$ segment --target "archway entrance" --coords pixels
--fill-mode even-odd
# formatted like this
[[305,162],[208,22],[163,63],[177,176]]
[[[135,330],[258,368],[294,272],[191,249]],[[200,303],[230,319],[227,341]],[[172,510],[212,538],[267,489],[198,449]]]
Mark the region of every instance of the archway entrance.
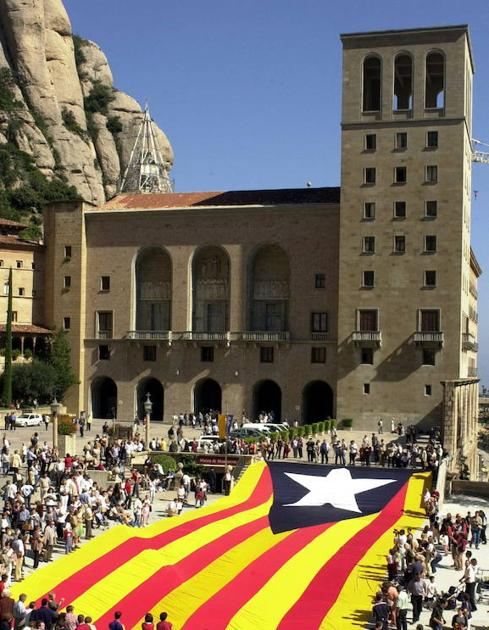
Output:
[[100,419],[115,419],[117,416],[117,387],[114,381],[108,377],[98,377],[91,383],[91,397],[92,417]]
[[156,378],[147,378],[139,383],[137,389],[137,414],[139,419],[141,420],[145,417],[144,403],[146,400],[146,394],[149,393],[152,405],[151,421],[162,421],[164,417],[164,389],[161,383]]
[[256,420],[261,412],[273,412],[274,420],[279,421],[281,418],[281,405],[282,395],[281,390],[278,384],[271,380],[264,380],[255,385],[253,393],[253,418]]
[[196,413],[200,412],[205,413],[211,410],[220,412],[222,409],[222,391],[220,385],[212,379],[206,379],[196,383],[194,391],[194,409]]
[[311,423],[325,420],[333,417],[334,401],[334,396],[332,388],[325,381],[312,381],[304,387],[302,395],[302,419],[303,423]]

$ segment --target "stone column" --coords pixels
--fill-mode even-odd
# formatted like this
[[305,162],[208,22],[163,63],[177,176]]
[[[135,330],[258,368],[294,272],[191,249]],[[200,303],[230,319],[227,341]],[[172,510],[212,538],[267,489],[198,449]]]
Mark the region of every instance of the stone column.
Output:
[[230,258],[230,305],[229,328],[230,332],[240,332],[246,329],[246,306],[247,302],[246,289],[246,256],[245,258],[242,246],[233,245],[227,247]]
[[21,351],[21,355],[23,358],[24,354],[24,344],[25,340],[24,336],[22,336],[20,337]]

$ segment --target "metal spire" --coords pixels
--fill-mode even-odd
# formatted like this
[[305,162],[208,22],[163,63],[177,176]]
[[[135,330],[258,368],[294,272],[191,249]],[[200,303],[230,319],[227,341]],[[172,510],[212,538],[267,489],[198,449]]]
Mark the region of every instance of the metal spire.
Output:
[[173,181],[169,176],[169,170],[157,143],[152,119],[147,105],[146,104],[143,117],[120,188],[121,193],[133,192],[146,193],[174,193]]

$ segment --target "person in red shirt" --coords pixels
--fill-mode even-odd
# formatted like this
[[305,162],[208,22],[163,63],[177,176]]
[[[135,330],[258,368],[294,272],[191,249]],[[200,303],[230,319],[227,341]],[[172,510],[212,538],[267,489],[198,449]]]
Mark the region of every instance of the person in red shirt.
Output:
[[80,622],[78,626],[77,625],[77,630],[96,630],[96,626],[92,623],[92,618],[88,616],[84,618],[84,621]]
[[173,626],[171,622],[167,621],[168,616],[166,612],[162,612],[160,615],[160,622],[156,625],[156,630],[172,630]]
[[154,630],[153,616],[150,612],[145,615],[144,621],[142,624],[142,630]]

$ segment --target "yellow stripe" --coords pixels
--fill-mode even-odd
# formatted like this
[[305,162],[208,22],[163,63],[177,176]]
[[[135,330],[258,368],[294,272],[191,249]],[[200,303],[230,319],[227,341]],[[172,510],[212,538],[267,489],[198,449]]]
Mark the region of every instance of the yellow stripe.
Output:
[[90,614],[95,620],[102,615],[163,567],[174,565],[200,548],[217,539],[235,528],[268,514],[272,499],[250,510],[240,512],[230,517],[211,523],[156,550],[145,550],[136,556],[103,579],[99,581],[73,602],[75,608],[79,613]]
[[[270,528],[266,527],[233,548],[175,589],[159,602],[151,611],[156,620],[162,611],[167,611],[175,628],[180,628],[198,608],[217,593],[259,556],[292,534],[294,530],[275,535]],[[140,627],[141,621],[134,626],[134,630]]]
[[63,557],[37,570],[21,583],[15,583],[11,589],[13,596],[17,597],[22,593],[28,593],[28,600],[34,600],[55,589],[64,580],[75,574],[83,568],[131,538],[140,538],[147,539],[172,529],[186,522],[192,521],[205,515],[214,514],[247,500],[253,492],[266,465],[262,461],[249,467],[229,497],[224,497],[220,499],[203,509],[190,511],[181,516],[170,519],[166,518],[144,529],[136,529],[124,526],[117,526],[102,534],[72,554]]
[[276,628],[282,618],[285,614],[304,592],[313,577],[332,556],[355,535],[370,523],[378,514],[374,514],[344,521],[335,524],[318,536],[285,563],[257,593],[231,620],[228,626],[228,630],[248,630],[252,628],[259,628],[265,630]]
[[429,479],[429,475],[425,473],[419,473],[412,476],[409,482],[405,503],[405,512],[391,529],[381,536],[367,552],[350,574],[341,591],[336,602],[324,618],[320,626],[320,630],[338,630],[338,628],[364,628],[369,619],[372,605],[372,600],[386,574],[386,556],[393,543],[393,529],[416,529],[422,526],[425,517],[421,505],[425,485]]

